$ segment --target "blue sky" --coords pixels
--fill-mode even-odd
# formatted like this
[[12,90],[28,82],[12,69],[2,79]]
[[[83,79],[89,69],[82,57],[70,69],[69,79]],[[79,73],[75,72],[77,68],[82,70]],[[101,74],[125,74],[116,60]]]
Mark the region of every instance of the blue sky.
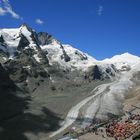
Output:
[[37,31],[44,31],[50,33],[63,43],[70,44],[75,47],[91,55],[97,59],[103,59],[117,54],[121,54],[127,52],[140,56],[140,0],[0,0],[0,28],[15,27],[19,27],[21,23],[26,23]]

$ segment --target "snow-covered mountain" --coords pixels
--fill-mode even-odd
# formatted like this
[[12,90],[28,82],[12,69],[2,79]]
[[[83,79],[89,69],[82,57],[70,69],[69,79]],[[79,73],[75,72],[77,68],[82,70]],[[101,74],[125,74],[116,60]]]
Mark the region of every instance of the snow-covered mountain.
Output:
[[134,63],[138,63],[140,60],[140,58],[136,56],[132,55],[128,53],[125,53],[121,55],[117,55],[109,59],[106,59],[102,61],[98,61],[94,58],[85,53],[81,52],[80,50],[76,49],[72,46],[63,44],[47,33],[42,33],[44,32],[37,33],[32,29],[25,24],[24,24],[18,28],[12,29],[0,29],[0,37],[1,63],[5,62],[9,59],[12,59],[16,58],[18,53],[29,50],[33,52],[32,57],[37,63],[40,63],[43,58],[44,60],[44,55],[42,59],[42,54],[45,54],[46,58],[50,65],[56,65],[58,64],[60,68],[65,69],[74,70],[76,69],[85,71],[90,67],[97,64],[98,65],[104,65],[106,68],[105,64],[115,64],[117,67],[119,69],[128,65],[131,64],[131,67]]
[[[42,59],[38,51],[40,49],[45,53],[49,60],[49,64],[52,65],[56,63],[59,63],[61,67],[66,68],[71,68],[83,69],[91,65],[93,65],[96,60],[92,57],[74,48],[69,45],[66,45],[62,44],[51,36],[51,35],[40,33],[38,34],[36,33],[30,28],[26,25],[25,24],[20,27],[21,28],[13,29],[1,29],[0,32],[0,38],[1,40],[0,49],[6,54],[2,57],[3,61],[9,59],[13,59],[20,50],[21,48],[21,44],[25,46],[22,46],[22,51],[25,50],[23,51],[30,49],[34,51],[34,53],[33,58],[39,63],[41,60]],[[46,40],[45,44],[43,41],[45,41]]]
[[[85,53],[71,46],[62,43],[49,34],[42,32],[38,33],[36,32],[25,24],[22,24],[19,28],[11,29],[0,29],[0,80],[5,82],[0,82],[0,106],[1,120],[12,120],[11,129],[14,130],[14,123],[19,123],[19,128],[15,128],[17,131],[22,129],[24,135],[32,140],[39,137],[34,129],[36,126],[42,133],[42,126],[48,131],[54,131],[55,127],[59,127],[60,120],[66,118],[64,125],[64,128],[75,121],[69,118],[78,117],[79,109],[84,118],[103,117],[107,118],[109,113],[116,115],[122,114],[122,103],[129,90],[139,85],[140,75],[140,58],[129,53],[125,53],[121,55],[117,55],[109,59],[99,61]],[[31,122],[32,130],[23,131],[22,122],[24,122],[27,129],[29,121]],[[8,135],[3,135],[0,130],[0,139],[9,140]],[[3,126],[3,130],[7,130],[6,133],[10,133],[8,125]],[[13,139],[20,139],[15,134]],[[30,131],[35,131],[35,136],[33,133],[29,134]],[[43,133],[47,138],[47,131]],[[2,106],[7,106],[5,111]],[[68,112],[68,117],[65,116]],[[6,96],[10,97],[8,100]],[[14,101],[14,107],[12,105]]]
[[121,70],[125,70],[128,69],[128,70],[132,67],[140,62],[140,57],[133,55],[129,53],[124,53],[124,54],[113,56],[112,58],[108,59],[108,58],[103,60],[102,62],[103,62],[116,65],[117,69]]
[[140,57],[133,55],[129,53],[124,53],[124,54],[113,56],[112,58],[108,59],[108,58],[104,60],[103,61],[103,62],[114,63],[139,63],[140,61]]

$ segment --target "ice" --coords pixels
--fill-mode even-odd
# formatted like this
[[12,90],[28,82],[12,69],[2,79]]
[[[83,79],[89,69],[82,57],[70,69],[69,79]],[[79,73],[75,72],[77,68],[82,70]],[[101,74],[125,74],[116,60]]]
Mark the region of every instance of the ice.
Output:
[[39,54],[34,54],[34,57],[37,62],[40,62],[41,58],[37,55]]

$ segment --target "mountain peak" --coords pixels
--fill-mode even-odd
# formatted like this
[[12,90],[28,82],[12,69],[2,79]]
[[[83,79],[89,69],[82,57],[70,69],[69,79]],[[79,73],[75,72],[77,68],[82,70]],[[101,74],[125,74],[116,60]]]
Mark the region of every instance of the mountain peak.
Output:
[[21,33],[23,29],[23,32],[27,31],[32,32],[33,31],[32,28],[25,23],[23,23],[20,27],[20,31]]
[[136,56],[128,52],[122,54],[119,56],[127,56],[132,57],[136,57]]
[[29,24],[24,23],[20,25],[20,28],[24,27],[29,28],[31,28],[27,25]]
[[113,63],[122,62],[131,63],[135,63],[140,62],[140,57],[134,55],[127,52],[125,53],[124,53],[120,55],[116,55],[111,58],[104,59],[103,62]]

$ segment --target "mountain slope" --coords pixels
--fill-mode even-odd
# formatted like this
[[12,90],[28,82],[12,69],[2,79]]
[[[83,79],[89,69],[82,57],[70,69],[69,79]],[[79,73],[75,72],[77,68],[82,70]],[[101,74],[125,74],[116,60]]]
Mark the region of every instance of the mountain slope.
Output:
[[[50,35],[46,33],[37,33],[25,24],[15,29],[0,29],[0,62],[6,74],[15,86],[20,92],[13,92],[11,88],[9,88],[8,93],[11,96],[18,96],[15,98],[23,97],[21,103],[24,105],[13,111],[12,105],[10,109],[9,114],[6,113],[6,120],[2,118],[3,123],[0,127],[2,127],[4,131],[0,131],[0,139],[10,140],[8,139],[11,137],[15,138],[13,140],[20,139],[21,136],[24,140],[28,139],[33,140],[43,137],[47,137],[49,132],[54,130],[58,127],[60,120],[64,119],[67,113],[72,106],[76,104],[84,98],[89,95],[93,87],[103,82],[107,79],[105,79],[106,74],[102,72],[97,64],[95,59],[82,52],[67,45],[64,45],[59,42]],[[20,106],[18,101],[13,103],[14,100],[10,99],[9,104]],[[5,104],[1,102],[2,103],[0,113],[5,115],[4,109]],[[6,102],[8,95],[4,96],[0,93],[1,96],[3,96],[2,100]],[[15,127],[15,123],[19,123],[18,127]],[[1,76],[0,78],[1,82],[3,80]],[[17,112],[21,110],[20,114]],[[41,131],[43,133],[39,135]],[[104,81],[99,80],[104,79]],[[23,123],[25,125],[20,125]],[[0,88],[2,89],[4,86]]]
[[[25,140],[35,140],[42,137],[48,137],[48,133],[57,129],[62,119],[65,126],[60,129],[62,130],[75,121],[80,112],[84,120],[91,120],[94,118],[108,119],[111,115],[118,115],[122,114],[122,104],[130,88],[135,88],[135,84],[139,81],[138,77],[140,70],[139,66],[140,62],[140,58],[127,53],[116,56],[110,59],[106,59],[102,61],[98,61],[94,58],[69,45],[66,45],[60,42],[51,35],[43,32],[38,33],[36,32],[25,24],[22,24],[19,28],[13,29],[0,29],[0,64],[1,62],[0,71],[2,68],[2,73],[0,77],[0,81],[5,81],[8,88],[8,95],[0,92],[3,101],[7,101],[7,96],[15,96],[20,100],[22,97],[21,106],[19,110],[15,108],[15,112],[11,107],[8,115],[4,115],[9,119],[1,118],[4,122],[2,128],[6,128],[9,132],[12,131],[14,135],[14,140],[19,139],[18,130]],[[0,132],[0,138],[2,139],[9,140],[5,136],[5,131]],[[1,82],[0,91],[4,91],[5,86]],[[15,128],[13,124],[17,122],[20,123],[19,127]],[[13,106],[20,106],[19,102],[15,102]],[[14,100],[11,97],[11,101],[8,100],[9,104],[12,104]],[[1,105],[1,114],[5,113]],[[25,123],[24,127],[21,125],[21,121]],[[31,121],[31,127],[27,124]],[[2,75],[8,77],[3,79]],[[74,120],[69,119],[74,117]],[[57,132],[53,133],[57,135]],[[12,136],[12,133],[8,135]],[[6,127],[8,124],[9,128]],[[38,133],[42,132],[42,134]]]

